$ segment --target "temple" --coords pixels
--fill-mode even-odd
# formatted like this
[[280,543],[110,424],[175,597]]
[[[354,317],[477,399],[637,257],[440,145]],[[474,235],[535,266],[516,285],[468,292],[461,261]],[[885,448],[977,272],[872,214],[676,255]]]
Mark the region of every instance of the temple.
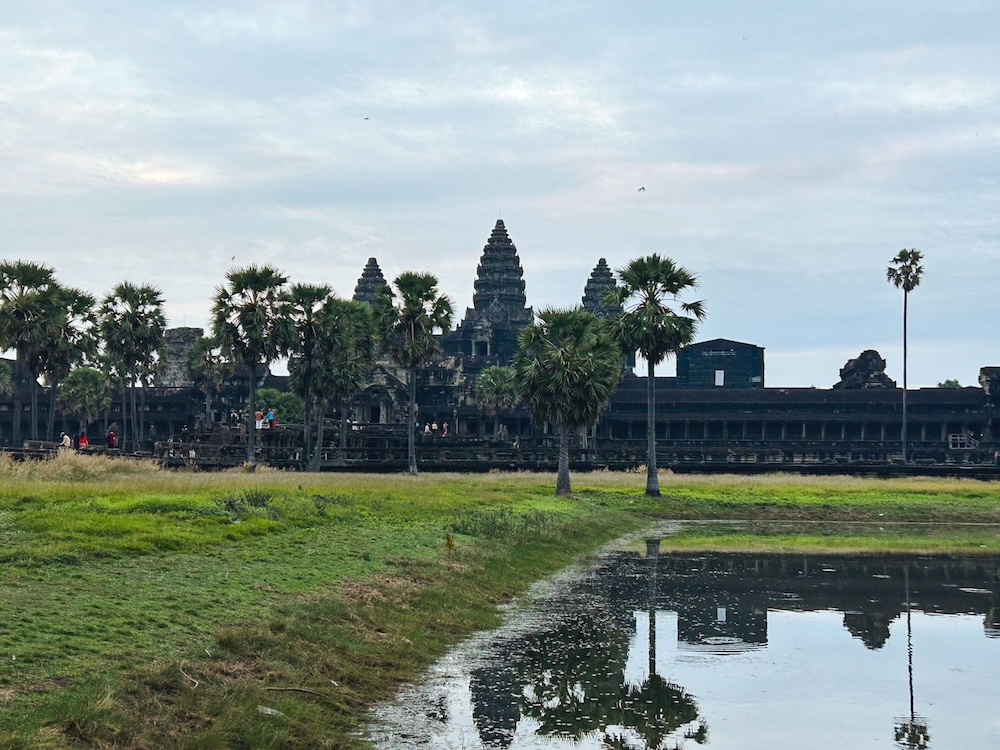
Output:
[[[676,353],[676,376],[657,377],[656,433],[659,465],[678,469],[763,471],[800,466],[857,471],[874,466],[890,467],[901,463],[902,391],[885,373],[886,362],[875,350],[866,350],[840,368],[839,379],[829,388],[770,388],[765,386],[765,349],[757,344],[719,338],[693,343]],[[441,334],[441,354],[417,371],[417,419],[420,424],[448,424],[448,438],[421,435],[421,464],[431,468],[461,470],[553,468],[555,459],[552,425],[533,425],[522,407],[496,415],[485,414],[475,403],[475,381],[484,367],[511,363],[520,331],[534,321],[518,251],[502,220],[497,220],[480,254],[472,303],[454,329]],[[911,389],[908,393],[907,434],[908,464],[949,472],[984,467],[1000,474],[1000,367],[983,367],[977,387]],[[371,371],[366,388],[342,411],[332,406],[327,419],[349,419],[353,427],[346,437],[330,428],[321,466],[326,469],[394,470],[405,460],[408,373],[383,359]],[[185,355],[203,331],[185,328],[169,330],[155,387],[142,390],[143,427],[151,453],[161,449],[164,437],[182,440],[192,432],[231,429],[230,414],[242,408],[248,377],[240,367],[216,398],[210,424],[203,423],[204,399],[182,367]],[[625,353],[621,379],[610,406],[592,432],[578,436],[573,462],[579,468],[629,468],[645,462],[646,378],[634,374],[634,353]],[[605,258],[599,258],[588,277],[581,277],[581,307],[607,319],[621,311],[607,299],[617,282]],[[264,461],[294,467],[301,452],[301,427],[285,422],[280,432],[263,440]],[[219,437],[201,435],[199,446],[181,450],[171,441],[171,455],[197,455],[217,466],[242,459],[232,437]],[[354,300],[370,302],[387,282],[375,258],[369,258],[354,289]],[[0,396],[0,445],[12,446],[13,398]],[[30,399],[22,398],[21,435],[26,435],[31,422]],[[104,424],[122,419],[120,399],[101,417]],[[47,420],[51,402],[47,394],[37,400],[40,420]],[[288,389],[287,377],[267,376],[264,386]],[[63,430],[69,428],[69,419],[55,412]]]

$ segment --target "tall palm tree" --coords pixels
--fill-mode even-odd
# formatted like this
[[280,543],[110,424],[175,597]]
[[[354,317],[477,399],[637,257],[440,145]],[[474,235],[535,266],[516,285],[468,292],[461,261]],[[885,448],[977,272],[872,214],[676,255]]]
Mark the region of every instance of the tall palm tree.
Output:
[[112,389],[107,376],[99,370],[91,367],[78,367],[68,374],[59,393],[58,402],[63,410],[77,417],[80,422],[80,432],[85,431],[89,423],[110,406]]
[[534,422],[540,426],[548,422],[555,423],[559,432],[559,450],[556,495],[567,495],[571,493],[568,454],[568,436],[570,432],[593,424],[608,405],[621,373],[621,352],[608,326],[592,314],[581,309],[553,310],[541,311],[536,323],[523,329],[519,335],[519,347],[513,361],[518,390]]
[[902,409],[902,430],[901,437],[903,462],[907,462],[908,453],[907,438],[907,359],[908,355],[907,340],[908,305],[908,294],[919,285],[923,271],[921,263],[923,256],[921,251],[914,249],[901,249],[890,262],[886,272],[886,279],[897,288],[903,290],[903,386]]
[[409,388],[408,409],[408,454],[409,474],[417,475],[415,444],[416,404],[416,378],[417,368],[441,349],[435,331],[450,329],[454,306],[448,297],[437,292],[438,279],[433,275],[407,271],[399,275],[393,282],[394,290],[392,307],[380,302],[376,307],[376,314],[382,321],[387,352],[394,362],[408,371]]
[[484,411],[495,417],[494,437],[498,439],[500,431],[500,413],[514,408],[520,400],[512,367],[494,365],[484,368],[476,379],[474,388],[476,404]]
[[[30,385],[32,398],[37,399],[37,379],[40,368],[39,351],[49,336],[52,317],[52,294],[56,286],[53,270],[45,265],[23,260],[0,260],[0,350],[15,350],[13,397],[14,402],[13,441],[17,446],[21,439],[22,394],[24,387]],[[37,439],[37,409],[32,410],[33,439]]]
[[292,340],[289,349],[289,356],[295,360],[297,365],[297,376],[296,381],[301,387],[297,389],[304,402],[303,417],[303,444],[306,448],[304,455],[308,453],[308,447],[311,443],[310,431],[314,397],[313,381],[317,365],[318,351],[317,340],[320,334],[320,313],[324,305],[330,298],[332,291],[328,285],[319,285],[296,283],[283,294],[284,309],[291,328]]
[[697,279],[695,275],[669,258],[655,254],[635,259],[618,271],[619,287],[609,291],[605,302],[610,305],[622,305],[622,312],[614,321],[615,333],[623,351],[640,353],[647,363],[647,469],[646,496],[660,497],[656,458],[655,413],[655,386],[654,367],[670,355],[693,340],[699,322],[704,319],[706,312],[703,301],[687,302],[680,299],[682,295],[697,287]]
[[45,438],[52,441],[54,433],[55,410],[59,386],[69,375],[73,367],[80,365],[96,356],[98,343],[97,332],[96,300],[94,296],[77,288],[57,286],[52,310],[53,322],[50,328],[51,336],[43,345],[41,351],[41,370],[50,389],[50,401],[49,416]]
[[129,389],[129,398],[131,414],[132,449],[136,452],[140,450],[141,427],[136,402],[136,384],[146,387],[146,374],[152,370],[158,351],[163,344],[166,326],[166,320],[163,308],[164,300],[159,289],[150,285],[138,285],[125,281],[119,283],[107,293],[101,303],[99,311],[99,329],[108,354],[121,362],[121,368],[126,377],[122,380],[123,398],[123,424],[124,418],[125,389]]
[[[309,387],[315,402],[318,418],[317,435],[310,465],[313,470],[319,470],[324,434],[324,417],[328,402],[340,403],[340,446],[346,448],[347,402],[362,390],[376,354],[376,340],[372,312],[368,303],[330,297],[319,313],[314,367]],[[305,388],[305,379],[301,376],[306,367],[296,356],[289,360],[289,370],[293,386],[301,395]]]
[[233,268],[226,275],[226,283],[217,288],[213,297],[212,318],[212,334],[226,355],[249,369],[247,463],[252,467],[256,465],[255,393],[261,370],[287,351],[291,341],[291,328],[285,315],[282,293],[289,278],[273,267],[267,264]]

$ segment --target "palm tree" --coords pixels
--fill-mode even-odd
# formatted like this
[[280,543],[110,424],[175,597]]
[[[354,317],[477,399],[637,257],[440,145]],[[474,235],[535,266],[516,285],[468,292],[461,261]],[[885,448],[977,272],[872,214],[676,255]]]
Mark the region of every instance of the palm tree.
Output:
[[903,290],[903,388],[902,411],[902,431],[901,436],[903,461],[907,463],[907,359],[908,355],[907,342],[908,294],[919,285],[923,271],[921,263],[923,255],[918,249],[901,249],[890,262],[886,272],[887,280],[897,288]]
[[132,451],[140,451],[141,428],[136,402],[136,383],[145,388],[147,375],[152,369],[159,349],[163,344],[166,325],[162,293],[156,287],[149,285],[137,285],[126,281],[118,284],[107,293],[102,301],[99,312],[99,328],[108,354],[120,362],[125,377],[122,381],[123,397],[123,424],[124,420],[125,389],[130,389],[129,396],[132,426]]
[[376,307],[376,314],[385,327],[384,335],[388,354],[395,363],[408,371],[409,386],[408,411],[408,456],[409,472],[412,476],[417,474],[415,446],[416,402],[416,369],[430,357],[440,351],[440,345],[434,331],[449,329],[453,314],[452,302],[447,296],[439,294],[437,288],[438,279],[433,275],[414,272],[404,272],[397,277],[393,283],[395,290],[392,307],[381,304]]
[[67,376],[59,393],[58,402],[62,409],[78,418],[81,432],[85,431],[89,423],[110,406],[112,389],[107,376],[99,370],[91,367],[80,367],[71,371]]
[[256,465],[255,393],[261,367],[265,367],[287,351],[291,338],[291,328],[285,315],[282,294],[288,278],[270,265],[253,265],[231,269],[226,275],[226,283],[217,288],[213,298],[212,319],[212,333],[225,355],[248,368],[249,376],[247,417],[248,421],[247,462],[251,467]]
[[622,312],[615,320],[616,336],[623,350],[629,352],[638,351],[647,362],[647,469],[646,496],[660,497],[656,458],[655,411],[655,385],[654,368],[669,355],[693,340],[698,322],[704,319],[706,313],[703,301],[687,302],[680,300],[681,295],[698,286],[696,276],[670,259],[655,254],[635,259],[618,272],[620,286],[608,292],[605,304],[622,306]]
[[296,383],[300,386],[297,390],[304,402],[303,425],[303,444],[306,448],[305,455],[311,442],[310,428],[311,424],[314,392],[313,385],[318,356],[317,342],[320,326],[319,314],[324,305],[330,298],[332,291],[328,285],[294,284],[283,296],[285,312],[291,327],[293,339],[289,349],[289,357],[295,359],[297,366],[297,374]]
[[[362,390],[374,360],[376,345],[372,311],[368,303],[330,297],[319,313],[314,367],[310,386],[318,417],[317,435],[312,456],[311,469],[319,470],[324,436],[324,417],[328,402],[340,403],[340,446],[346,448],[347,402]],[[302,373],[306,368],[300,358],[294,357],[289,360],[289,370],[293,386],[300,394],[304,392],[305,382]]]
[[210,337],[201,336],[196,340],[185,356],[184,366],[188,375],[203,394],[205,398],[205,424],[209,426],[212,422],[212,395],[218,393],[228,378],[232,375],[233,369],[232,363],[223,357],[216,342]]
[[[14,418],[13,423],[13,440],[16,445],[20,443],[21,433],[22,394],[30,374],[34,374],[32,390],[32,397],[36,395],[38,359],[37,352],[47,337],[47,324],[50,318],[51,294],[56,285],[53,270],[45,265],[23,260],[0,260],[0,350],[15,350],[13,381]],[[37,423],[34,416],[37,410],[33,410],[33,424],[37,432]],[[37,439],[36,432],[31,438]]]
[[478,406],[487,413],[495,417],[494,434],[495,438],[499,438],[500,428],[499,414],[504,411],[512,409],[517,405],[519,399],[513,368],[495,365],[483,368],[475,382],[475,399]]
[[621,352],[608,326],[592,314],[581,309],[551,310],[541,311],[537,323],[522,329],[513,363],[518,390],[534,422],[541,427],[547,422],[555,423],[559,432],[559,452],[556,496],[571,494],[568,455],[568,436],[570,432],[593,424],[608,405],[621,373]]
[[76,288],[56,286],[52,311],[54,318],[50,328],[52,336],[43,345],[41,352],[41,370],[50,389],[50,405],[46,436],[46,440],[52,440],[54,433],[55,411],[59,386],[70,373],[73,367],[80,365],[96,356],[97,350],[97,319],[95,311],[96,299],[90,294]]

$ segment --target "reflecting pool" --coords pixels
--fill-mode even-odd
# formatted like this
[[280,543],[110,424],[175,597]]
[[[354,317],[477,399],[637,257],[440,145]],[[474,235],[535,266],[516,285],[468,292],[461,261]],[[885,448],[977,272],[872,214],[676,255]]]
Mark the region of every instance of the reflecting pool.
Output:
[[781,750],[807,748],[1000,748],[1000,601],[996,558],[763,554],[660,554],[658,539],[604,554],[592,567],[569,571],[539,584],[528,599],[510,610],[504,627],[470,640],[438,662],[422,684],[405,689],[393,704],[379,708],[370,734],[381,748],[727,748]]

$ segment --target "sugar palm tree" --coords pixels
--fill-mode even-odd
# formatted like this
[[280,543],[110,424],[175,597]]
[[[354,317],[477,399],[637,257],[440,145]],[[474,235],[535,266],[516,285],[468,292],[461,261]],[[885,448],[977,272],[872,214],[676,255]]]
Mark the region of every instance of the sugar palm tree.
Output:
[[99,311],[99,329],[107,353],[121,363],[121,368],[125,376],[122,381],[123,397],[123,424],[124,417],[125,392],[128,388],[131,414],[132,451],[140,451],[141,428],[136,402],[136,387],[138,383],[145,389],[146,375],[152,368],[158,351],[163,344],[166,326],[166,320],[163,308],[164,300],[159,289],[150,285],[137,285],[126,281],[118,284],[107,293],[101,303]]
[[499,438],[500,426],[499,413],[515,408],[519,400],[519,396],[514,376],[514,370],[510,367],[494,365],[484,368],[480,373],[475,382],[475,399],[478,406],[487,413],[495,417],[494,434],[495,438]]
[[294,284],[283,295],[284,309],[290,325],[292,337],[288,356],[296,362],[296,376],[297,391],[303,399],[303,444],[306,448],[306,455],[311,442],[310,431],[314,399],[313,382],[318,362],[319,350],[317,340],[320,334],[320,312],[326,302],[330,299],[332,291],[328,285],[302,284]]
[[[340,446],[346,448],[347,402],[361,391],[374,360],[376,350],[375,333],[371,308],[367,303],[330,297],[319,313],[314,367],[310,385],[318,417],[317,435],[312,456],[311,469],[318,470],[320,464],[326,406],[331,402],[339,402],[341,415]],[[306,368],[299,358],[294,357],[289,360],[289,370],[294,388],[300,393],[304,393],[305,383],[301,372]]]
[[907,344],[908,294],[914,290],[919,284],[923,273],[921,262],[923,258],[921,251],[914,249],[901,249],[891,261],[886,271],[887,280],[897,288],[903,290],[903,375],[902,408],[902,430],[901,437],[903,462],[907,461],[908,454],[907,437],[907,361],[908,353]]
[[693,340],[699,322],[704,319],[706,313],[703,301],[686,302],[680,299],[682,295],[697,287],[697,279],[695,275],[669,258],[652,254],[633,260],[618,272],[619,287],[608,292],[606,304],[622,306],[622,311],[614,320],[615,334],[624,352],[640,352],[647,364],[647,469],[646,496],[658,497],[660,493],[656,461],[655,410],[655,386],[654,367],[670,355]]
[[[52,269],[45,265],[23,260],[0,260],[0,350],[14,350],[13,395],[14,404],[13,439],[16,446],[21,440],[22,393],[25,386],[30,386],[33,401],[37,399],[37,379],[41,365],[40,350],[49,336],[52,317],[52,293],[57,286]],[[32,408],[32,439],[37,439],[37,408]]]
[[518,389],[534,423],[541,426],[548,422],[555,423],[559,433],[559,450],[556,495],[567,495],[571,493],[568,453],[568,436],[570,432],[595,423],[610,401],[621,372],[621,352],[608,326],[592,314],[581,309],[553,310],[541,311],[536,323],[523,329],[519,335],[519,348],[512,362]]
[[450,329],[454,306],[448,297],[437,292],[438,279],[433,275],[407,271],[399,275],[393,282],[392,304],[376,304],[376,315],[382,325],[386,351],[394,362],[407,370],[409,383],[408,414],[408,458],[409,474],[417,475],[415,444],[416,404],[416,380],[417,368],[441,349],[435,331]]
[[251,467],[256,465],[255,393],[261,370],[287,351],[291,341],[291,328],[285,315],[282,295],[288,278],[276,269],[268,265],[233,268],[226,275],[226,283],[217,288],[213,297],[212,318],[212,334],[226,355],[249,369],[247,462]]
[[81,432],[85,431],[89,423],[110,406],[112,388],[107,376],[99,370],[91,367],[80,367],[71,371],[67,376],[59,393],[58,402],[62,409],[78,418]]
[[55,411],[59,386],[69,375],[73,367],[80,365],[96,356],[98,342],[97,333],[96,298],[77,288],[57,286],[52,310],[53,320],[49,328],[51,336],[41,347],[41,370],[50,389],[50,400],[49,417],[46,432],[46,440],[53,440]]

